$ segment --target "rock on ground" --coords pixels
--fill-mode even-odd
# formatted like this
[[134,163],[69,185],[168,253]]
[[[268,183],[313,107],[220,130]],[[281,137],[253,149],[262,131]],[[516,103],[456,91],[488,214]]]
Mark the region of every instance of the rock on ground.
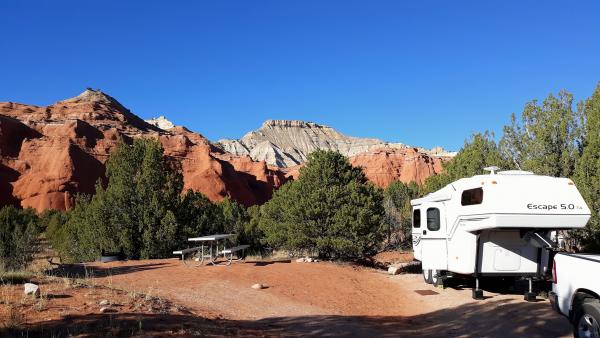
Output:
[[253,285],[252,284],[251,288],[258,290],[267,288],[268,286],[265,284],[258,283]]
[[36,297],[40,295],[40,289],[38,285],[31,283],[25,283],[24,286],[24,293],[27,295],[32,295],[36,296]]

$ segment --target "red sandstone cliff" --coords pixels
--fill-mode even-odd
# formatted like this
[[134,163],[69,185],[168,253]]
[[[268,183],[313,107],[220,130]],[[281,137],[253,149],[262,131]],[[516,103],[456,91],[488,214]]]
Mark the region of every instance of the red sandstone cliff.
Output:
[[[418,184],[423,184],[426,178],[433,175],[443,172],[443,163],[452,157],[446,156],[438,156],[432,155],[417,148],[382,147],[349,157],[349,161],[353,166],[362,168],[366,176],[372,183],[381,188],[386,188],[394,181],[399,180],[405,183],[415,182]],[[296,166],[280,169],[285,172],[287,178],[296,179],[300,176],[300,168],[305,164],[301,164]]]
[[0,104],[0,205],[13,204],[34,208],[40,211],[50,208],[61,210],[71,209],[75,194],[82,193],[93,194],[95,182],[104,175],[104,164],[120,138],[128,142],[137,137],[150,137],[159,139],[165,149],[165,154],[181,161],[184,179],[184,189],[190,188],[203,193],[212,200],[219,200],[228,196],[246,205],[262,203],[270,198],[273,189],[284,183],[285,177],[280,171],[269,167],[263,162],[256,162],[245,156],[233,156],[215,147],[201,135],[182,128],[176,128],[164,131],[147,123],[132,113],[111,97],[99,91],[87,90],[79,96],[44,107],[7,102]]
[[351,164],[356,167],[362,167],[367,178],[376,185],[383,188],[388,187],[394,180],[399,180],[405,183],[414,182],[421,185],[427,177],[437,174],[443,171],[442,163],[450,158],[434,156],[423,152],[415,148],[381,148],[353,156],[349,158]]
[[[75,195],[80,193],[93,194],[95,184],[99,178],[103,178],[105,170],[104,164],[120,139],[131,142],[133,138],[150,137],[160,140],[165,150],[165,155],[180,162],[184,179],[184,189],[192,189],[204,193],[209,199],[216,201],[228,196],[247,206],[262,203],[270,198],[274,189],[282,185],[289,177],[296,178],[302,165],[286,168],[278,168],[244,155],[234,155],[223,150],[223,146],[215,146],[200,134],[178,127],[163,130],[140,119],[111,97],[99,91],[87,90],[79,96],[44,107],[7,102],[0,103],[0,205],[12,204],[35,208],[39,211],[49,209],[67,210],[72,207]],[[446,155],[437,156],[430,151],[394,144],[382,143],[381,147],[364,147],[360,152],[349,157],[351,165],[362,167],[368,179],[383,189],[395,180],[423,183],[426,178],[442,171],[442,162],[451,158]],[[316,144],[328,143],[316,137],[312,142]]]

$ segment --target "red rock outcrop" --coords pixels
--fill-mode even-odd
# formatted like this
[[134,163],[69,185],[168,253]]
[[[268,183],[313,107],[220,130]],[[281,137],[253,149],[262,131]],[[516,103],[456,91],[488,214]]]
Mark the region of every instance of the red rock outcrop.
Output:
[[248,156],[233,156],[214,146],[203,136],[180,127],[165,131],[149,124],[133,114],[114,99],[99,91],[87,90],[79,96],[44,107],[7,102],[0,104],[0,205],[13,204],[34,208],[40,211],[47,209],[67,210],[73,206],[74,196],[80,193],[93,194],[95,182],[104,178],[104,164],[120,139],[130,143],[133,138],[150,137],[159,139],[165,149],[165,155],[181,161],[185,189],[192,189],[203,193],[212,200],[219,200],[228,196],[246,205],[262,203],[270,198],[273,189],[284,183],[286,179],[283,173],[260,162],[252,161]]
[[[430,176],[443,172],[443,163],[451,159],[449,156],[433,156],[417,148],[405,147],[401,148],[397,147],[383,147],[349,157],[349,161],[353,166],[362,168],[367,178],[375,185],[382,188],[386,188],[394,181],[399,180],[405,183],[415,182],[421,184]],[[295,166],[281,169],[289,179],[297,179],[300,175],[300,169],[305,164],[300,164]]]
[[423,152],[416,148],[382,148],[353,156],[349,158],[351,164],[356,167],[362,167],[367,178],[376,185],[383,188],[387,187],[394,181],[399,180],[405,183],[415,182],[422,185],[427,177],[437,174],[443,171],[443,162],[449,160],[449,157],[444,157],[432,156]]

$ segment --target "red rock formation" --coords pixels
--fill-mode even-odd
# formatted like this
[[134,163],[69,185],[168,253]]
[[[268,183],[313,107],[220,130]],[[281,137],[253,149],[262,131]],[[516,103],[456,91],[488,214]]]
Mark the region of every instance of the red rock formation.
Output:
[[132,138],[150,137],[159,139],[165,149],[165,155],[181,161],[185,188],[202,192],[212,200],[219,200],[228,196],[246,205],[261,203],[269,199],[274,189],[285,182],[284,174],[262,162],[255,162],[245,156],[232,156],[215,147],[201,135],[182,128],[164,131],[145,122],[108,95],[98,91],[87,90],[79,96],[45,107],[41,107],[8,102],[0,104],[0,205],[13,204],[34,208],[40,211],[47,209],[67,210],[72,207],[75,194],[81,193],[93,194],[96,180],[103,178],[105,169],[104,164],[120,139],[130,143]]
[[[444,156],[432,156],[416,148],[383,147],[377,149],[356,155],[349,158],[350,163],[356,167],[361,167],[367,178],[378,187],[386,188],[394,181],[399,180],[405,183],[415,182],[422,185],[427,177],[437,174],[443,171],[442,163],[449,160],[452,157]],[[300,169],[304,164],[280,169],[285,172],[285,176],[291,179],[297,179],[300,174]]]
[[349,159],[351,164],[356,167],[362,167],[367,178],[376,185],[383,188],[388,187],[394,180],[399,180],[405,183],[414,182],[421,185],[427,177],[437,174],[443,171],[442,163],[450,158],[431,156],[414,148],[381,148],[369,152],[353,156]]

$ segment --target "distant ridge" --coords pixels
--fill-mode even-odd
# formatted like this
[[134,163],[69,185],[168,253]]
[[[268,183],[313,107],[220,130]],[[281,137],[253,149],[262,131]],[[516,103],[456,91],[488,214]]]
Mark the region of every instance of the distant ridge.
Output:
[[[248,155],[258,161],[265,160],[268,164],[280,167],[291,167],[305,162],[309,154],[317,149],[337,151],[346,156],[350,157],[369,152],[376,149],[386,148],[391,149],[399,149],[412,148],[401,143],[391,143],[373,138],[360,138],[347,136],[330,127],[312,122],[297,120],[266,120],[259,129],[248,133],[238,140],[223,139],[218,141],[219,145],[228,152],[239,155]],[[441,148],[428,149],[416,148],[421,152],[431,156],[452,157],[454,154]]]

